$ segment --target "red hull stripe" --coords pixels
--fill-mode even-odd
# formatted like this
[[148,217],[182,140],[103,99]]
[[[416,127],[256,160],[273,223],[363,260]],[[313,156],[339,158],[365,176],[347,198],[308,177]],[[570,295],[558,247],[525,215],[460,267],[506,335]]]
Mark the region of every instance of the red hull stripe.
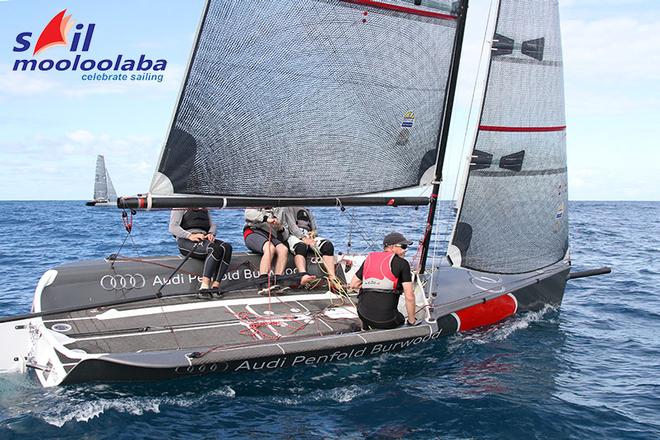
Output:
[[508,132],[549,132],[564,131],[566,128],[566,126],[559,126],[537,127],[517,127],[495,126],[487,126],[483,125],[478,127],[480,131]]
[[449,15],[422,9],[418,9],[386,3],[373,0],[341,0],[343,2],[383,9],[406,13],[414,15],[429,17],[446,20],[457,20],[457,17]]
[[456,312],[460,320],[459,331],[467,331],[476,328],[489,325],[500,321],[514,314],[517,309],[517,302],[515,298],[509,295],[503,295],[499,297],[483,303],[477,304]]

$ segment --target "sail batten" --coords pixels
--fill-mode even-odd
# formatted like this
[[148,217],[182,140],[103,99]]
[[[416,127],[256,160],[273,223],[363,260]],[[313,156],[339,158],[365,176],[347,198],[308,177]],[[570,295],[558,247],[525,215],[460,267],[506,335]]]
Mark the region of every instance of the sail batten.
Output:
[[451,1],[417,2],[322,0],[263,1],[209,0],[173,121],[150,192],[155,196],[209,196],[281,198],[330,198],[370,194],[420,186],[435,164],[437,153],[437,133],[441,123],[456,26]]

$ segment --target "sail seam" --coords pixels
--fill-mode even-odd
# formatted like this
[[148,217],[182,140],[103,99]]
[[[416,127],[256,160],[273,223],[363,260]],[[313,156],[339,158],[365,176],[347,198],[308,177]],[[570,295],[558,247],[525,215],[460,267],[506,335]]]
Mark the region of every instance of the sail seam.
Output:
[[561,174],[567,172],[567,167],[561,168],[540,170],[518,171],[472,171],[471,176],[488,177],[501,177],[524,176],[539,176],[546,175]]
[[532,59],[527,60],[529,59],[509,58],[498,57],[491,60],[494,62],[498,62],[518,64],[528,64],[545,66],[552,67],[562,67],[563,63],[560,61],[550,61],[548,60],[540,61]]
[[479,128],[480,131],[507,132],[519,132],[523,133],[532,132],[551,132],[562,131],[566,130],[566,126],[556,126],[534,127],[522,127],[500,126],[496,126],[480,125]]

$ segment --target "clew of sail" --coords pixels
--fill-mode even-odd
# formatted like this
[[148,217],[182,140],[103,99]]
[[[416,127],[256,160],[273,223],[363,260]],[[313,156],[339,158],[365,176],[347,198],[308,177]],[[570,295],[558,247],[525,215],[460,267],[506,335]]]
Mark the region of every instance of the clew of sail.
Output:
[[435,167],[440,128],[457,25],[454,1],[408,2],[389,0],[270,0],[251,2],[235,0],[208,0],[169,133],[149,192],[154,196],[211,196],[315,199],[367,194],[420,186]]
[[454,265],[487,272],[508,273],[523,273],[548,266],[565,258],[568,250],[567,190],[565,119],[561,43],[557,0],[501,0],[493,39],[487,84],[479,127],[457,219],[448,253]]

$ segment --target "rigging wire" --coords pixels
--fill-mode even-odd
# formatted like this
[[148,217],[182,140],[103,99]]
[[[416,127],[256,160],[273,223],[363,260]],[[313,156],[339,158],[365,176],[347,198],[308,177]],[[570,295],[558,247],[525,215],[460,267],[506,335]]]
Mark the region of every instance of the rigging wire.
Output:
[[[461,165],[466,158],[466,153],[468,138],[468,134],[470,131],[471,121],[473,116],[475,100],[481,73],[483,69],[483,64],[484,48],[486,44],[488,44],[487,38],[488,36],[489,26],[484,26],[484,34],[482,40],[484,44],[481,49],[477,71],[472,89],[472,93],[469,106],[468,117],[465,124],[465,128],[462,148],[460,153]],[[456,175],[454,185],[454,195],[453,199],[457,201],[457,195],[459,180],[462,178],[464,174],[460,168]],[[489,4],[488,18],[490,18],[493,8],[493,4],[492,0]]]

